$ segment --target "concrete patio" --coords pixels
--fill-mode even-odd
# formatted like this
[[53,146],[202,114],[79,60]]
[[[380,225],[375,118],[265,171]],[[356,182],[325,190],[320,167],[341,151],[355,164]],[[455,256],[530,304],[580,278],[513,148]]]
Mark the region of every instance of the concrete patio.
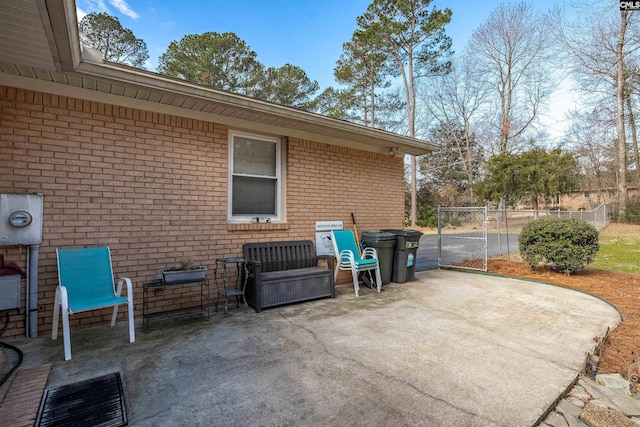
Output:
[[363,287],[357,300],[350,286],[338,287],[338,297],[271,309],[258,314],[233,307],[228,317],[215,312],[209,321],[198,319],[152,324],[149,334],[137,327],[136,343],[128,344],[126,323],[72,332],[73,359],[64,362],[62,339],[53,341],[45,334],[36,339],[20,338],[6,341],[21,348],[26,356],[21,369],[51,364],[47,388],[119,371],[122,376],[130,426],[288,425],[303,426],[368,425],[491,426],[532,426],[581,372],[586,354],[596,347],[596,339],[621,321],[617,310],[605,302],[585,294],[553,286],[486,275],[452,271],[434,270],[418,273],[416,282],[384,286],[382,294]]

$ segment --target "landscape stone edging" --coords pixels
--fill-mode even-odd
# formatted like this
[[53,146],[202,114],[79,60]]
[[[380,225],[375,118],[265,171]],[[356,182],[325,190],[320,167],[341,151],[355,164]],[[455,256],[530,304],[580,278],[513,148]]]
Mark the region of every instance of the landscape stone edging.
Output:
[[618,374],[604,375],[597,375],[595,381],[581,374],[566,395],[562,396],[557,403],[540,423],[535,424],[546,427],[578,427],[582,426],[597,427],[617,427],[636,426],[640,424],[640,396],[632,396],[624,390],[612,388],[598,383],[598,380],[607,383],[610,377],[620,376],[616,380],[620,384],[627,383],[629,391],[632,385]]

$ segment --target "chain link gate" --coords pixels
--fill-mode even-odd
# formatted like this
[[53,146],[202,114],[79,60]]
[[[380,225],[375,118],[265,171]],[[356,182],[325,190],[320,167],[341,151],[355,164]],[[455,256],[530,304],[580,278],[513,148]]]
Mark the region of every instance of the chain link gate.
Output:
[[450,267],[464,269],[487,271],[487,228],[488,220],[486,207],[438,207],[438,267]]

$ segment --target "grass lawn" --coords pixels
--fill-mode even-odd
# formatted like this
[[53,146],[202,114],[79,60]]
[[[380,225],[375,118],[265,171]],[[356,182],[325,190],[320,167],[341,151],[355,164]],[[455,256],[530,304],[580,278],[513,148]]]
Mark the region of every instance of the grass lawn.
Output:
[[640,274],[640,225],[635,225],[615,223],[611,223],[600,232],[599,236],[600,248],[597,254],[595,262],[589,265],[589,268]]

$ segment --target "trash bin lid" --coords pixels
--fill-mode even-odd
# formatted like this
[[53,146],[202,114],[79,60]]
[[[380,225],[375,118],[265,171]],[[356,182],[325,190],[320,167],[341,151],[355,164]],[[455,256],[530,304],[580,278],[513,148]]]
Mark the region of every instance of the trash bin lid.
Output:
[[373,231],[369,232],[362,232],[362,240],[365,241],[375,242],[376,241],[383,241],[394,240],[396,239],[396,235],[390,232],[382,231]]
[[396,229],[394,230],[382,230],[385,232],[393,233],[394,235],[408,237],[420,237],[423,233],[419,231],[415,230],[407,229]]

